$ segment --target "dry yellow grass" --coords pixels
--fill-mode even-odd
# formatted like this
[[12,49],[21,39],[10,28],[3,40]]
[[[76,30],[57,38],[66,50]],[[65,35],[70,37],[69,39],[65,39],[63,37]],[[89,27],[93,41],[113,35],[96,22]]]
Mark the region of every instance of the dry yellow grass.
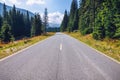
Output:
[[102,41],[97,40],[93,39],[91,34],[89,35],[83,36],[78,32],[74,33],[65,33],[85,43],[98,50],[111,57],[117,60],[118,61],[120,61],[120,40],[115,40],[105,39]]
[[20,41],[14,41],[12,44],[12,42],[8,44],[0,44],[0,59],[10,55],[16,52],[29,46],[35,43],[47,38],[55,34],[56,33],[48,33],[48,34],[34,37],[33,38],[18,40]]

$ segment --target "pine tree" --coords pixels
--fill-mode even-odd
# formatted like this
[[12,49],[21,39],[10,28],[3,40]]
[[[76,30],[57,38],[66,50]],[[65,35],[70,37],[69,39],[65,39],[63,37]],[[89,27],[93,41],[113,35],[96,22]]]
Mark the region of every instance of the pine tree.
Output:
[[111,38],[113,38],[115,34],[116,28],[115,24],[114,23],[114,11],[112,6],[113,6],[111,1],[113,1],[111,0],[110,1],[106,1],[105,4],[106,4],[107,12],[106,11],[107,14],[105,18],[105,22],[104,25],[106,29],[106,37]]
[[35,14],[33,21],[31,32],[31,37],[41,35],[42,31],[41,29],[42,25],[42,23],[41,18],[39,14]]
[[71,9],[70,10],[69,21],[67,29],[69,32],[72,32],[73,30],[75,19],[78,8],[78,5],[77,0],[72,0]]
[[4,21],[1,31],[1,37],[2,41],[6,43],[10,42],[13,38],[12,34],[11,33],[11,26],[5,21]]
[[95,19],[93,18],[95,18],[94,7],[94,0],[81,0],[79,11],[79,29],[82,35],[83,34],[84,35],[89,34],[93,32],[94,24]]
[[114,38],[120,39],[120,26],[116,31],[116,34],[115,32]]
[[0,31],[2,26],[2,20],[3,22],[1,14],[0,17]]
[[118,38],[120,37],[119,33],[120,35],[120,22],[119,24],[120,18],[120,8],[119,3],[120,5],[120,0],[80,0],[79,16],[79,29],[81,33],[85,35],[86,34],[88,34],[93,33],[93,37],[96,39],[102,40],[103,39],[106,37],[109,38]]
[[60,29],[62,32],[66,31],[68,24],[68,15],[66,10],[65,9],[64,17],[60,27]]
[[93,38],[97,40],[101,40],[105,38],[105,27],[101,24],[102,22],[99,16],[98,18],[97,18],[95,23],[96,23],[93,34]]
[[36,22],[37,16],[35,15],[32,21],[32,25],[31,32],[31,37],[34,37],[35,36],[36,28]]
[[74,30],[78,30],[78,25],[79,21],[78,10],[77,10],[74,17],[73,30],[74,32]]
[[[0,15],[0,28],[1,30],[2,22],[4,22],[4,24],[8,24],[10,27],[11,34],[10,32],[11,35],[12,33],[15,38],[16,39],[20,39],[26,36],[29,37],[31,36],[32,33],[34,36],[40,35],[42,32],[41,28],[42,26],[42,21],[40,15],[36,14],[34,19],[32,18],[30,19],[29,13],[27,10],[27,14],[24,14],[20,11],[16,9],[15,5],[13,5],[13,8],[11,10],[7,11],[6,6],[4,3],[3,8],[3,19]],[[0,37],[1,37],[2,40],[4,37],[6,37],[8,36],[4,36],[2,33]],[[31,30],[31,25],[32,26],[35,26],[33,27],[32,28]],[[8,38],[8,42],[10,41]],[[2,29],[1,31],[3,31]],[[32,24],[33,22],[33,25]],[[7,29],[8,31],[8,28]]]
[[116,26],[108,20],[108,22],[107,20],[105,27],[106,25],[106,37],[110,38],[114,38],[114,37],[116,30]]
[[17,26],[16,23],[17,19],[16,21],[16,8],[14,4],[11,12],[11,19],[12,23],[11,21],[12,31],[12,35],[13,33],[14,37],[17,37],[16,33],[17,35],[16,26]]
[[19,38],[20,37],[25,36],[25,28],[24,15],[19,12],[21,11],[17,11],[16,14],[16,21],[15,26],[16,24],[15,29],[15,36]]
[[30,33],[31,29],[31,25],[30,18],[28,10],[27,13],[25,21],[25,36],[28,36],[29,38],[31,31]]
[[45,8],[45,10],[43,20],[43,32],[46,33],[46,31],[48,24],[48,15],[47,8]]
[[12,21],[13,23],[12,18],[12,10],[10,10],[8,14],[9,14],[8,23],[11,27],[12,25]]
[[7,11],[5,3],[3,5],[3,20],[7,20]]
[[42,23],[41,18],[39,14],[35,15],[37,16],[36,23],[36,28],[35,32],[36,30],[35,34],[36,36],[41,35],[42,29],[41,31]]
[[116,38],[120,39],[120,8],[119,3],[120,5],[120,0],[111,0],[113,1],[113,5],[114,11],[113,9],[114,15],[114,23],[116,27],[116,31],[114,37],[115,38]]
[[31,33],[31,37],[34,37],[35,35],[35,22],[32,23]]

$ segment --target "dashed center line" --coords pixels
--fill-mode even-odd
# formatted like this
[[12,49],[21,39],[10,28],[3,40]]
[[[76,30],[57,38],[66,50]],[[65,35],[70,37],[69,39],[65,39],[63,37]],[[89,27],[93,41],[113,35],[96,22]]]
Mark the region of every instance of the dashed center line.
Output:
[[62,51],[62,44],[60,44],[60,51]]

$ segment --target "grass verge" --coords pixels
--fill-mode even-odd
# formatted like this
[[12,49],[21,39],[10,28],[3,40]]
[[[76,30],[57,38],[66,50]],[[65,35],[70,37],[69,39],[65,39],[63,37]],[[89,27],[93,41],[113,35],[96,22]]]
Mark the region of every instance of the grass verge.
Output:
[[15,41],[8,44],[0,44],[0,59],[4,58],[5,57],[15,53],[16,52],[29,46],[35,44],[35,43],[47,38],[55,34],[53,33],[48,33],[45,35],[38,36],[31,38],[25,39],[25,38],[21,40]]
[[120,62],[120,40],[105,39],[102,41],[97,40],[93,39],[91,34],[89,35],[84,36],[82,35],[78,32],[74,33],[65,33],[83,42],[96,49],[109,56]]

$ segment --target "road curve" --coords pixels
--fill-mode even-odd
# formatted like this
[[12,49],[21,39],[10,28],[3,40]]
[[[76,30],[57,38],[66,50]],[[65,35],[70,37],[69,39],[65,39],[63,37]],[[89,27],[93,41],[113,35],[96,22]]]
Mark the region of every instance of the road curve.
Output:
[[120,80],[120,64],[115,62],[112,60],[94,50],[95,49],[90,48],[84,44],[73,38],[67,35],[60,33],[56,33],[55,35],[42,42],[38,43],[38,44],[27,49],[23,51],[18,54],[1,61],[0,62],[0,80]]

